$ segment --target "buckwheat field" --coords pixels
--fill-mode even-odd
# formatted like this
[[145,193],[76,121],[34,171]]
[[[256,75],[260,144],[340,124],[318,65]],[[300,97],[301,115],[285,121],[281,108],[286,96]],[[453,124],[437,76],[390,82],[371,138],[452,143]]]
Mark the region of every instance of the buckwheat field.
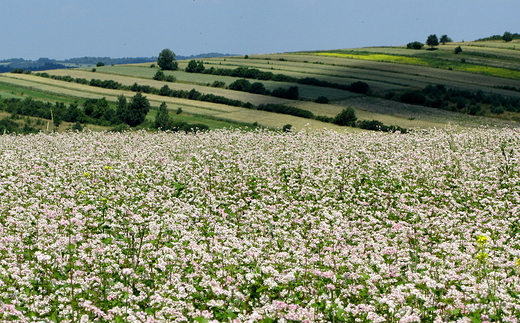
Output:
[[470,131],[447,129],[398,134],[370,132],[346,134],[329,131],[288,133],[265,131],[220,130],[193,134],[132,132],[124,133],[74,133],[0,136],[0,320],[4,322],[429,322],[519,322],[520,312],[520,193],[519,161],[520,135],[517,130],[482,129]]

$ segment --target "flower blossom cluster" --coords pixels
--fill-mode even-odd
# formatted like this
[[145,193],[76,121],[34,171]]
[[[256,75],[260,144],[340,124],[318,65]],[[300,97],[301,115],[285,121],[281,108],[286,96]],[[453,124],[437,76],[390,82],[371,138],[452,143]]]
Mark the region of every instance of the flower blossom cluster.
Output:
[[267,131],[221,130],[194,134],[133,132],[127,133],[73,133],[0,136],[0,321],[11,322],[453,322],[491,321],[517,322],[520,315],[520,167],[518,157],[520,135],[516,130],[482,129],[468,131],[432,130],[399,134],[370,132],[351,134],[328,132],[279,133]]

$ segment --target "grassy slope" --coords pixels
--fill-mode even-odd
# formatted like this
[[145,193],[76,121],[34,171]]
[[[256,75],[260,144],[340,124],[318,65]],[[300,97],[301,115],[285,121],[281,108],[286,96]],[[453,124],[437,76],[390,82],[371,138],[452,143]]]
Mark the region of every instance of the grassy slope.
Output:
[[[520,88],[520,80],[516,78],[517,72],[520,76],[520,48],[516,41],[507,44],[499,42],[471,42],[440,45],[438,51],[408,50],[402,47],[381,47],[314,52],[260,55],[250,55],[248,60],[241,57],[227,57],[204,59],[205,67],[230,68],[245,66],[301,78],[310,77],[337,83],[348,84],[359,80],[369,83],[375,94],[423,87],[429,84],[440,84],[473,91],[479,90],[505,95],[520,96],[520,92],[499,89],[495,86],[506,86]],[[475,117],[415,106],[411,106],[370,97],[361,96],[347,91],[298,84],[301,97],[309,100],[323,95],[332,100],[332,104],[324,105],[306,101],[294,101],[207,86],[217,80],[229,85],[238,78],[232,77],[184,73],[188,61],[179,61],[180,70],[166,73],[176,76],[177,82],[169,83],[152,80],[157,68],[151,68],[149,63],[141,64],[98,67],[96,74],[89,70],[54,70],[47,73],[57,75],[68,75],[77,78],[112,80],[128,85],[135,83],[159,88],[166,84],[172,89],[181,90],[195,89],[202,93],[209,93],[256,104],[269,103],[288,104],[312,111],[316,115],[334,116],[346,106],[355,107],[359,119],[376,119],[388,124],[393,124],[405,127],[441,127],[449,123],[470,127],[486,124],[505,125],[504,121]],[[181,107],[185,113],[175,117],[185,121],[206,123],[213,127],[229,126],[233,123],[249,124],[256,122],[262,125],[281,128],[285,124],[292,124],[295,129],[310,128],[340,128],[333,125],[296,117],[210,103],[146,94],[154,107],[165,101],[173,112]],[[5,74],[0,79],[0,94],[4,97],[21,97],[29,95],[44,100],[59,100],[71,102],[80,98],[105,97],[112,102],[121,94],[131,97],[135,93],[93,87],[43,78],[31,75]],[[260,81],[270,90],[280,87],[287,87],[295,84],[269,81]],[[464,48],[461,54],[455,55],[452,51],[457,46]],[[230,120],[231,124],[214,119]],[[463,57],[467,63],[460,63]],[[210,116],[206,121],[203,116]]]

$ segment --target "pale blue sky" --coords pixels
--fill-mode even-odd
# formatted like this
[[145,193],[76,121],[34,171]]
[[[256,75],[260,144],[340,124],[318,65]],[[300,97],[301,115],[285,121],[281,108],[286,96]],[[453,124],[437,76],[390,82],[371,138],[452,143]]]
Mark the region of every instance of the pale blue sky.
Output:
[[455,40],[472,40],[509,31],[520,34],[520,0],[293,0],[158,0],[154,1],[120,0],[0,0],[0,59],[14,58],[37,59],[41,57],[60,59],[88,56],[133,57],[142,56],[157,56],[162,49],[169,48],[179,55],[188,55],[211,52],[247,54],[346,48],[386,45],[402,45],[412,41],[424,42],[429,34],[446,34]]

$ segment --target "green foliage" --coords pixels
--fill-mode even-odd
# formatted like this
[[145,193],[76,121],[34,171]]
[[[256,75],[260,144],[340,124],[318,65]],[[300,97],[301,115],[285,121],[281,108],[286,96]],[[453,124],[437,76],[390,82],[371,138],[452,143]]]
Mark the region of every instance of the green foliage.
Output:
[[255,82],[251,84],[249,91],[251,93],[265,95],[269,95],[270,93],[270,91],[266,89],[263,83],[257,82]]
[[102,62],[98,62],[96,65],[97,67],[101,67],[106,65]]
[[319,96],[319,97],[315,99],[315,101],[316,103],[327,104],[329,103],[329,99],[327,97],[323,96]]
[[433,49],[434,47],[439,45],[439,41],[436,35],[434,34],[432,34],[428,36],[426,43],[429,47]]
[[502,37],[502,38],[505,42],[509,42],[513,40],[513,34],[511,32],[505,31]]
[[171,122],[166,103],[162,101],[162,103],[158,109],[155,120],[155,128],[163,130],[167,130],[171,128]]
[[176,55],[169,49],[163,49],[160,53],[158,57],[157,63],[160,68],[164,70],[177,70],[178,68],[178,64],[175,60]]
[[285,132],[291,132],[292,125],[291,124],[287,124],[283,126],[282,131]]
[[411,42],[407,44],[407,49],[414,49],[419,50],[423,48],[424,44],[418,41],[414,41],[416,42]]
[[356,123],[357,119],[357,117],[353,108],[349,107],[344,109],[343,110],[343,111],[337,115],[334,119],[333,123],[342,126],[349,126],[354,127]]
[[127,100],[125,96],[121,94],[118,97],[116,108],[116,116],[119,120],[123,121],[127,113],[128,109],[128,104]]
[[419,91],[415,90],[411,90],[404,93],[400,96],[400,100],[405,103],[418,105],[423,104],[426,102],[426,97]]
[[72,127],[72,130],[78,131],[82,131],[83,129],[83,128],[80,122],[78,121],[77,121],[72,125],[71,129]]
[[150,108],[150,104],[147,98],[140,93],[138,93],[133,97],[132,97],[131,101],[128,105],[126,111],[124,111],[122,121],[132,127],[139,125],[144,121],[147,114]]
[[459,46],[454,49],[454,53],[457,54],[461,53],[463,51],[461,47],[462,46]]
[[446,35],[442,35],[439,40],[444,46],[447,42],[452,42],[453,40],[449,37]]
[[294,100],[297,100],[299,97],[299,91],[297,86],[290,86],[289,88],[285,89],[280,87],[272,91],[271,95],[276,97]]
[[0,119],[0,135],[7,133],[18,133],[23,134],[36,133],[39,131],[38,130],[32,127],[27,123],[25,123],[23,127],[17,122],[14,121],[12,117],[5,117],[7,118]]
[[291,115],[305,118],[309,119],[313,119],[314,118],[314,114],[310,111],[290,106],[283,105],[279,104],[262,104],[257,107],[258,111],[259,110],[278,113]]
[[213,87],[221,88],[225,88],[226,84],[225,82],[221,81],[215,81],[210,85]]
[[251,88],[251,84],[248,80],[241,78],[243,79],[239,79],[229,85],[228,88],[232,90],[239,91],[249,92]]
[[164,81],[166,76],[165,75],[163,71],[162,70],[158,70],[153,77],[154,80],[163,81]]
[[357,93],[363,94],[367,94],[370,90],[370,86],[366,83],[361,81],[359,81],[352,83],[350,86],[350,91]]
[[203,62],[203,61],[190,60],[190,61],[185,69],[186,72],[191,73],[200,73],[204,72],[205,68]]

